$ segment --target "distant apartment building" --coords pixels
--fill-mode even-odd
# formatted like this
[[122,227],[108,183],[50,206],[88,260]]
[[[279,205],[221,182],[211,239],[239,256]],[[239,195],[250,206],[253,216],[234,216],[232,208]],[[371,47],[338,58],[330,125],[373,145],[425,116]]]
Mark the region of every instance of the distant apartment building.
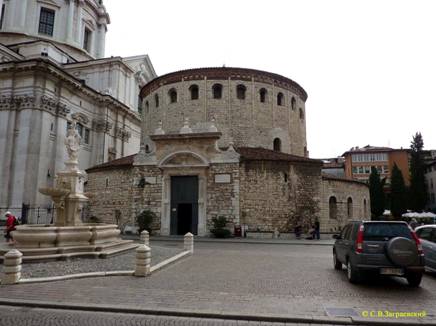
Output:
[[322,172],[326,174],[333,175],[333,176],[345,178],[345,161],[343,157],[335,157],[337,158],[333,158],[321,159],[323,163]]
[[431,163],[427,164],[425,176],[427,189],[428,194],[427,209],[434,211],[436,211],[436,200],[435,196],[436,192],[436,160],[435,160]]
[[409,162],[409,149],[395,149],[387,147],[377,147],[368,145],[362,148],[354,147],[343,154],[345,161],[345,176],[348,178],[364,181],[368,181],[371,172],[371,168],[375,167],[379,173],[381,178],[386,178],[386,184],[390,184],[391,174],[394,165],[395,163],[402,173],[406,186],[410,185]]

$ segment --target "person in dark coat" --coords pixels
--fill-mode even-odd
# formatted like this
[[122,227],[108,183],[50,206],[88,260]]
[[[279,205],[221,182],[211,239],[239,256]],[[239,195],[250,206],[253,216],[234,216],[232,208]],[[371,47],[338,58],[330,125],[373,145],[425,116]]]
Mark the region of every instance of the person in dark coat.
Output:
[[320,223],[318,219],[316,219],[314,225],[314,233],[313,238],[319,240],[320,240]]

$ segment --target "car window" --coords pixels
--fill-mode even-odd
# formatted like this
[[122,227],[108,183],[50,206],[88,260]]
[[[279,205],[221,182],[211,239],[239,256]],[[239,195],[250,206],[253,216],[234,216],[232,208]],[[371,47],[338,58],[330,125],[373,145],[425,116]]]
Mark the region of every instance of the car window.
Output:
[[395,237],[404,237],[409,239],[413,239],[410,230],[408,226],[404,224],[394,223],[366,223],[364,229],[364,240],[371,241],[381,241],[388,240]]
[[350,240],[350,236],[352,228],[352,225],[349,225],[345,233],[344,238],[344,239],[349,240]]
[[430,240],[432,236],[432,229],[430,228],[423,228],[418,230],[417,229],[416,233],[419,238],[430,241]]
[[433,228],[433,231],[432,236],[430,241],[434,243],[436,243],[436,228]]
[[341,239],[345,239],[345,235],[350,226],[348,225],[346,225],[342,230],[342,232],[340,234]]

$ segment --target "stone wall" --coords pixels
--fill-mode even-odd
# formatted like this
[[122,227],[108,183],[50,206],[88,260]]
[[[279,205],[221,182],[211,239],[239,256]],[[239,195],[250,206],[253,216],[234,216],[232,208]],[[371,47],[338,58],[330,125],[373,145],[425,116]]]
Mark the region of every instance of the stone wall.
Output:
[[105,170],[93,172],[88,174],[88,179],[86,187],[86,194],[90,200],[89,202],[88,217],[92,216],[98,218],[101,222],[115,224],[122,226],[128,222],[133,214],[132,205],[132,190],[133,181],[131,168],[119,168],[117,169]]
[[[143,107],[145,126],[145,133],[149,135],[153,134],[158,125],[159,121],[163,121],[163,129],[168,133],[178,132],[183,125],[184,118],[189,117],[191,127],[198,123],[210,122],[215,118],[217,129],[224,134],[218,143],[222,147],[226,147],[231,140],[238,146],[261,147],[273,149],[273,142],[276,137],[281,140],[283,152],[302,156],[306,155],[307,144],[306,139],[305,104],[305,97],[293,90],[280,85],[273,79],[260,80],[254,74],[250,76],[221,78],[212,78],[196,76],[186,80],[166,82],[166,76],[162,77],[162,85],[146,93],[143,99]],[[213,99],[213,87],[216,83],[222,85],[222,99]],[[244,85],[246,89],[245,99],[238,99],[236,89],[238,85]],[[193,85],[198,86],[199,92],[198,99],[192,100],[190,90]],[[177,91],[177,102],[171,103],[168,92],[172,89]],[[283,93],[284,97],[282,106],[277,104],[277,93]],[[260,89],[266,89],[265,103],[260,101]],[[159,106],[156,106],[155,96],[159,96]],[[256,72],[260,75],[267,73],[261,72]]]
[[213,227],[212,221],[213,217],[225,216],[232,226],[240,223],[239,204],[239,187],[240,183],[239,178],[239,163],[233,163],[231,164],[214,164],[209,167],[207,178],[207,210],[206,214],[207,218],[207,227],[209,230]]
[[[370,204],[369,187],[363,183],[351,180],[323,177],[322,182],[321,215],[322,217],[320,223],[322,232],[335,232],[344,226],[349,220],[370,219]],[[337,202],[336,206],[337,210],[335,219],[330,217],[333,217],[330,211],[329,201],[331,197],[335,197]],[[351,200],[350,204],[348,203],[350,198]]]
[[248,225],[249,230],[272,231],[276,229],[280,232],[293,232],[296,220],[299,219],[305,229],[318,217],[319,211],[320,169],[318,165],[306,164],[293,164],[289,162],[248,161],[241,164],[240,191],[241,223]]
[[162,181],[161,172],[158,168],[147,166],[133,167],[129,166],[124,168],[110,169],[89,173],[86,191],[90,198],[88,215],[97,217],[101,222],[108,223],[113,223],[122,227],[127,224],[135,224],[135,217],[144,210],[148,209],[156,214],[156,219],[152,224],[152,229],[158,233],[160,229],[162,192]]

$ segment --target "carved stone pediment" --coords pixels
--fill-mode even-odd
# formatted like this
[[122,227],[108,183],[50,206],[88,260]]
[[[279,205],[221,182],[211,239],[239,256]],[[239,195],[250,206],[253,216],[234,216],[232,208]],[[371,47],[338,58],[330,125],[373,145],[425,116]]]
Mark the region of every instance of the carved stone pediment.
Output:
[[75,120],[83,125],[87,125],[89,122],[89,118],[84,114],[79,112],[71,115],[72,119]]
[[187,152],[183,152],[179,153],[176,153],[169,155],[161,161],[160,167],[179,167],[200,166],[208,166],[209,164],[207,160],[199,155],[195,153]]

